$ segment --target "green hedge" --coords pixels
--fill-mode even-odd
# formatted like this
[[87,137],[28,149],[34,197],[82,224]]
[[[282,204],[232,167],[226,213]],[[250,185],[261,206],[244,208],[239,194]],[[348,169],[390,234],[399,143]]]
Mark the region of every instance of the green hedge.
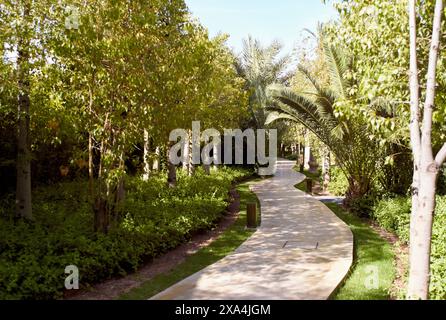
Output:
[[[437,196],[437,202],[436,215],[434,220],[432,244],[432,259],[431,265],[432,273],[430,293],[432,299],[446,299],[446,209],[446,196]],[[411,198],[400,197],[399,198],[385,199],[378,202],[373,213],[373,216],[379,224],[387,230],[395,233],[405,242],[409,242],[411,204]]]
[[213,227],[227,205],[228,191],[233,181],[251,175],[249,171],[223,168],[207,177],[200,169],[194,177],[188,177],[180,174],[177,189],[167,188],[165,176],[155,177],[146,182],[134,178],[127,182],[127,196],[119,222],[106,236],[92,233],[93,215],[87,199],[85,182],[67,183],[38,189],[33,193],[35,223],[13,222],[10,215],[11,209],[5,210],[5,201],[1,211],[0,228],[0,299],[53,299],[62,297],[64,289],[65,267],[69,265],[76,265],[80,272],[80,285],[87,286],[135,270],[144,262],[177,246],[188,239],[195,232]]

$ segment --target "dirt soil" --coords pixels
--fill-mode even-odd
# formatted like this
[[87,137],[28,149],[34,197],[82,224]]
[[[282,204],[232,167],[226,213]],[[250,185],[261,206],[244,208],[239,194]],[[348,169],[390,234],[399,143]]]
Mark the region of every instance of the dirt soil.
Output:
[[240,197],[234,187],[229,193],[230,203],[226,211],[216,227],[212,230],[193,235],[190,241],[163,255],[144,265],[141,269],[134,273],[121,278],[115,278],[93,286],[91,288],[78,291],[66,291],[64,299],[69,300],[113,300],[135,288],[140,286],[145,282],[155,277],[160,274],[167,273],[186,260],[191,255],[203,248],[210,245],[214,241],[228,228],[235,222],[238,217],[240,209]]

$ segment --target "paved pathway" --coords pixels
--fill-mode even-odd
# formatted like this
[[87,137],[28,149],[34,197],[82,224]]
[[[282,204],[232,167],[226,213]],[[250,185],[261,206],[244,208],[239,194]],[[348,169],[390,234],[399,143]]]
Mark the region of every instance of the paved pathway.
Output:
[[294,162],[279,160],[276,176],[252,186],[252,190],[257,194],[261,202],[262,214],[262,225],[257,232],[232,254],[164,291],[151,299],[160,300],[208,300],[324,300],[328,298],[347,274],[353,260],[353,236],[349,228],[322,203],[294,188],[294,185],[306,178],[293,170]]

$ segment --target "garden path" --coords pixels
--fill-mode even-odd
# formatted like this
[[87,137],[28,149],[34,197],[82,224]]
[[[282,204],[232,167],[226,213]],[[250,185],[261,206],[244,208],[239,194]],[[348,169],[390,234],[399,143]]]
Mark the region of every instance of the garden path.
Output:
[[278,160],[277,172],[274,177],[251,186],[252,191],[256,193],[261,202],[262,223],[257,232],[233,253],[216,263],[191,276],[153,297],[155,300],[327,300],[347,275],[353,260],[353,236],[349,227],[321,202],[293,187],[298,183],[304,180],[305,176],[293,170],[294,161]]

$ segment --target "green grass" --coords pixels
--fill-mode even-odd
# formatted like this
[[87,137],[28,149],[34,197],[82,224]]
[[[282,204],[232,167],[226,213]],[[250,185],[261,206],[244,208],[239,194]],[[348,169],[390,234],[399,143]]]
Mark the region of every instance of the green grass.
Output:
[[[321,177],[321,173],[320,169],[319,171],[315,173],[311,173],[307,170],[306,169],[303,173],[308,179],[312,179],[315,183],[316,182],[320,181]],[[307,189],[307,185],[305,180],[300,183],[295,185],[294,187],[299,190],[304,192],[309,193]],[[295,171],[300,173],[299,167],[295,165],[294,169]]]
[[184,262],[177,266],[169,272],[157,276],[138,287],[125,294],[121,295],[118,299],[123,300],[144,300],[151,297],[193,274],[214,263],[231,253],[250,237],[254,232],[245,229],[246,221],[246,207],[247,203],[256,202],[260,222],[260,207],[256,195],[249,190],[249,185],[254,181],[250,181],[242,184],[237,187],[241,203],[239,216],[235,223],[231,226],[215,241],[210,245],[200,250],[196,253],[187,258]]
[[307,185],[305,179],[304,181],[300,183],[295,185],[294,187],[299,190],[305,192],[307,192]]
[[[369,225],[359,218],[345,211],[338,204],[326,204],[330,209],[351,228],[354,235],[354,245],[355,251],[354,264],[346,281],[333,296],[333,300],[386,300],[390,299],[390,290],[395,277],[394,254],[392,245],[378,235]],[[376,272],[378,282],[373,285],[366,285],[371,283],[372,275]]]
[[322,173],[321,170],[320,170],[315,173],[311,173],[310,171],[306,170],[305,170],[303,174],[308,178],[310,178],[316,181],[319,181],[321,177]]

